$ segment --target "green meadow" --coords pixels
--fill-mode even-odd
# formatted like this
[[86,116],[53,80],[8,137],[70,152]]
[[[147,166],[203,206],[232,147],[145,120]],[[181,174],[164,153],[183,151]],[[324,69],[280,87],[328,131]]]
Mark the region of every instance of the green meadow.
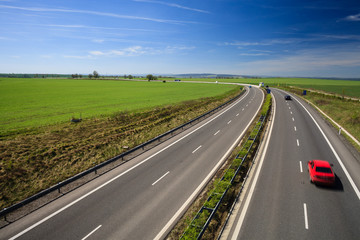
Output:
[[151,82],[100,80],[45,79],[32,79],[0,78],[0,135],[27,128],[49,125],[69,121],[72,117],[79,118],[81,113],[82,118],[88,118],[106,116],[121,112],[133,112],[140,111],[158,106],[175,104],[190,100],[221,95],[235,88],[234,86],[211,84],[190,84],[175,82]]
[[295,86],[300,88],[309,89],[342,95],[344,94],[346,96],[360,98],[360,80],[338,80],[322,79],[300,78],[266,78],[256,79],[252,78],[230,79],[194,79],[187,78],[189,79],[181,79],[184,81],[204,81],[213,82],[217,81],[222,82],[229,82],[242,83],[253,84],[257,85],[261,82],[264,82],[265,86],[268,85],[271,87],[281,87]]

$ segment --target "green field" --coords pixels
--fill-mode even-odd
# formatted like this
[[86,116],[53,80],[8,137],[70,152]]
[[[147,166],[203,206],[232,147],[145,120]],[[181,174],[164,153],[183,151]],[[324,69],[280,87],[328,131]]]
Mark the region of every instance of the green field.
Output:
[[253,84],[257,85],[261,82],[264,82],[265,85],[269,85],[270,87],[287,86],[294,86],[306,89],[312,89],[340,95],[344,95],[346,96],[360,98],[360,81],[350,80],[335,80],[321,79],[299,78],[267,78],[255,79],[251,78],[231,79],[192,79],[188,78],[186,79],[182,79],[182,81],[204,81],[213,82],[217,81],[222,82],[229,82],[242,83]]
[[234,86],[210,84],[192,84],[169,82],[164,83],[160,82],[149,82],[98,80],[44,79],[30,79],[0,78],[0,134],[25,128],[31,127],[35,127],[69,121],[72,116],[79,118],[81,112],[82,118],[89,118],[121,112],[127,111],[131,112],[138,111],[154,107],[179,103],[185,101],[207,97],[217,96],[234,89]]

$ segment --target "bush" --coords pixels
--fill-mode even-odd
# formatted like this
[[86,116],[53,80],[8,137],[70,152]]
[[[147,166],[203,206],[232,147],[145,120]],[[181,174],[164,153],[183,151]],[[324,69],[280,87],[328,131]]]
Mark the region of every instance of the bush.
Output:
[[266,115],[268,111],[269,107],[270,108],[272,101],[271,103],[272,99],[271,94],[267,94],[266,97],[264,104],[262,108],[261,115]]

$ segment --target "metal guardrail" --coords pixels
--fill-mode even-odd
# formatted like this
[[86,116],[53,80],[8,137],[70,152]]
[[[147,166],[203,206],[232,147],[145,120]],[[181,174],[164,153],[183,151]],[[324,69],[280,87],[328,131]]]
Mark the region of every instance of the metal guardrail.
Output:
[[[230,187],[234,182],[235,178],[238,174],[243,164],[260,134],[270,109],[269,109],[265,115],[261,115],[258,121],[247,140],[235,158],[235,159],[228,169],[226,171],[220,181],[217,185],[204,204],[195,216],[189,225],[189,226],[184,232],[180,239],[184,239],[186,233],[191,227],[195,228],[195,232],[199,234],[196,237],[197,240],[201,239],[207,228],[221,204],[228,191]],[[215,199],[216,205],[210,208],[208,203],[213,199]],[[220,190],[218,193],[217,189],[220,185]],[[227,179],[232,175],[231,180]],[[240,164],[237,160],[241,160]],[[203,220],[206,218],[206,221]],[[210,204],[211,206],[214,204]]]
[[[136,155],[131,158],[133,158],[150,149],[158,145],[169,138],[168,135],[173,136],[175,132],[179,131],[179,133],[188,128],[192,126],[192,124],[201,120],[211,115],[217,111],[233,102],[244,94],[243,90],[240,94],[226,102],[200,116],[193,119],[186,123],[181,125],[158,136],[150,140],[127,151],[91,168],[55,185],[36,194],[22,201],[7,208],[2,209],[0,212],[0,218],[4,217],[5,221],[7,221],[6,216],[11,213],[45,196],[50,193],[57,191],[60,193],[60,189],[65,186],[78,180],[92,173],[97,174],[97,171],[110,164],[120,159],[124,159],[124,157],[133,153],[141,149],[141,152]],[[123,161],[117,165],[98,175],[99,176],[119,166],[123,163]],[[46,204],[46,203],[30,211],[17,218],[18,219],[26,215],[30,212],[41,207]],[[145,148],[150,145],[152,145],[150,148],[146,149]],[[161,139],[167,137],[162,142]],[[93,177],[89,182],[94,179]]]

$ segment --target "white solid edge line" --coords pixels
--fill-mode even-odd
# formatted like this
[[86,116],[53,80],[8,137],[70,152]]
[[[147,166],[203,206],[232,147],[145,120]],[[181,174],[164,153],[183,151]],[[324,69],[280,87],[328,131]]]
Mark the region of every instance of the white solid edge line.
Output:
[[307,208],[307,207],[306,203],[303,204],[304,208],[304,215],[305,225],[305,229],[308,229],[309,228],[308,223]]
[[305,110],[309,115],[312,119],[319,130],[322,134],[336,158],[343,170],[348,179],[356,194],[359,200],[360,200],[360,192],[350,175],[345,167],[336,151],[332,145],[319,125],[314,118],[301,102],[295,98],[294,98]]
[[100,225],[96,228],[83,238],[81,239],[84,240],[86,239],[90,236],[96,231],[103,226],[101,225]]
[[169,171],[167,172],[157,180],[151,185],[153,186],[161,180],[167,175],[171,172]]
[[[223,157],[221,158],[217,164],[207,176],[203,181],[195,190],[185,202],[174,215],[162,229],[157,235],[154,239],[154,240],[158,240],[162,239],[162,237],[172,225],[176,220],[193,200],[199,193],[207,183],[220,166],[224,163],[223,162],[226,158],[231,152],[233,148],[237,145],[238,141],[239,141],[255,118],[257,114],[254,115],[254,116],[244,130],[239,136],[229,149],[227,151]],[[256,112],[257,113],[258,113],[261,107],[261,104]],[[262,102],[264,99],[264,93],[262,96]]]
[[272,119],[268,137],[265,144],[264,151],[260,159],[255,176],[250,189],[243,208],[241,212],[241,214],[234,231],[231,240],[236,240],[238,237],[240,233],[241,228],[250,203],[250,201],[254,192],[257,182],[265,157],[270,140],[273,127],[275,121],[276,103],[275,99],[273,94],[271,92],[272,97],[274,100],[274,104],[273,119]]
[[9,239],[9,240],[13,240],[19,237],[38,226],[53,217],[70,207],[83,199],[109,184],[132,170],[146,162],[152,158],[157,155],[174,145],[190,135],[211,122],[225,113],[240,102],[241,101],[248,95],[249,91],[247,91],[245,95],[238,100],[227,108],[222,112],[205,123],[187,134],[179,139],[160,150],[142,161],[130,168],[118,175],[104,183],[96,188],[77,199],[58,210],[46,217],[34,224],[17,234]]

